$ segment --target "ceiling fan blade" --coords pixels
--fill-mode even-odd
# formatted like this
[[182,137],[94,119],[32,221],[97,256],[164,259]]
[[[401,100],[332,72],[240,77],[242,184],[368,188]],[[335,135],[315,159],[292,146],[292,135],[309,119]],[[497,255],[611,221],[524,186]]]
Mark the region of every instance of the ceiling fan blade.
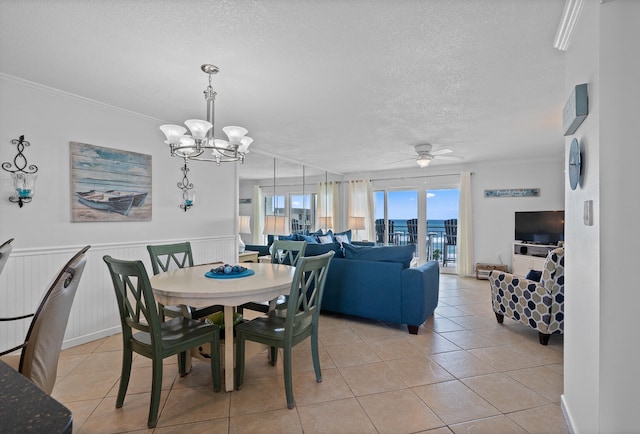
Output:
[[454,152],[450,149],[437,149],[439,150],[432,151],[431,154],[435,156],[435,155],[439,155],[448,154]]
[[460,160],[464,158],[465,157],[455,156],[438,155],[434,156],[438,159],[443,160]]
[[417,157],[418,156],[414,156],[412,157],[403,159],[390,162],[389,164],[394,164],[411,160],[415,160]]

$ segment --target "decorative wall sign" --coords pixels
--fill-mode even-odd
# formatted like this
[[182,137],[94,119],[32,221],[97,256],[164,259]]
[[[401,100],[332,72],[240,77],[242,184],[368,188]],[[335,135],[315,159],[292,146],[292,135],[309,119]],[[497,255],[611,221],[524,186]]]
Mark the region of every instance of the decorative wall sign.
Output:
[[152,216],[152,156],[148,155],[74,142],[70,142],[71,168],[71,222],[137,221],[150,221]]
[[563,110],[563,122],[564,136],[572,135],[577,130],[588,114],[588,105],[587,84],[583,83],[575,86]]
[[484,198],[495,197],[540,197],[540,188],[522,188],[520,189],[506,189],[484,190]]
[[239,204],[250,204],[252,203],[252,199],[250,198],[240,198],[239,200]]

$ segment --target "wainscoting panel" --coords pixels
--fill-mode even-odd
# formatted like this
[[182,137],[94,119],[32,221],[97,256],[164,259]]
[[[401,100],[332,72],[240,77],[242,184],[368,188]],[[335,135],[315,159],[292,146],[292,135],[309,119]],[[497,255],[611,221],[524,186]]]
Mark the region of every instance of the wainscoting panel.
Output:
[[[63,348],[67,348],[120,332],[120,321],[112,283],[103,259],[104,254],[115,258],[132,260],[139,259],[143,261],[150,276],[152,271],[146,245],[179,242],[185,240],[158,240],[147,243],[131,243],[95,245],[87,252],[87,263],[76,294],[67,326]],[[37,309],[41,298],[58,271],[82,246],[33,249],[14,249],[0,277],[0,317],[10,317],[33,312]],[[195,264],[221,261],[232,263],[237,262],[237,235],[228,237],[200,238],[191,240]],[[24,341],[31,319],[7,322],[0,322],[0,351],[18,345]]]

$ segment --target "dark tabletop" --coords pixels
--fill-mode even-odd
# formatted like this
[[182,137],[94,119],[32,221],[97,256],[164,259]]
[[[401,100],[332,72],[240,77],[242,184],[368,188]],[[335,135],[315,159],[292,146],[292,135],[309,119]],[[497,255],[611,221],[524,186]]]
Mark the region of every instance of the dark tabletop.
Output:
[[0,432],[5,433],[72,433],[72,415],[69,409],[51,397],[34,384],[4,362],[0,361]]

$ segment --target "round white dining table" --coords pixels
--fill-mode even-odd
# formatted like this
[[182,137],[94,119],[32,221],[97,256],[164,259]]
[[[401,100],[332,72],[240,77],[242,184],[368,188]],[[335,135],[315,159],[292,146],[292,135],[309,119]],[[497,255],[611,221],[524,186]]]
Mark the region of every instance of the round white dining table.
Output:
[[235,307],[251,301],[256,302],[271,301],[280,295],[289,293],[296,267],[285,265],[266,263],[242,263],[244,267],[253,270],[255,274],[245,277],[225,279],[207,278],[204,274],[212,268],[211,264],[183,268],[165,272],[151,277],[150,281],[156,301],[164,305],[179,305],[197,307],[204,307],[214,305],[224,305],[225,335],[225,391],[232,391],[234,386],[233,367],[233,312]]

